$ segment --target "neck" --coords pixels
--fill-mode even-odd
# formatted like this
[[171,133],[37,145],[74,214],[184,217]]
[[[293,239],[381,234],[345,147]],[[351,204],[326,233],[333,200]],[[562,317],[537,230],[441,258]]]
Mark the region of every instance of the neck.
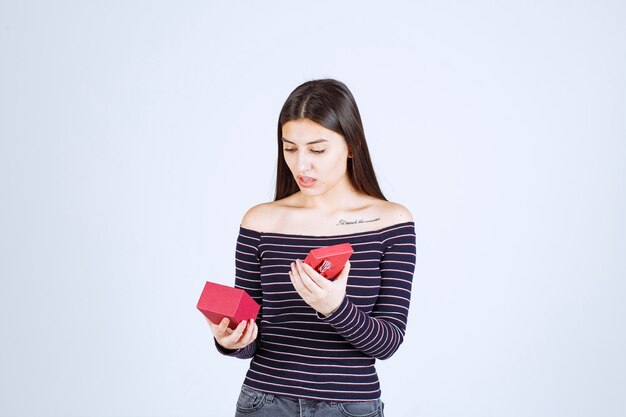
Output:
[[354,200],[359,194],[354,188],[350,182],[349,177],[344,177],[346,178],[322,195],[314,196],[309,196],[299,191],[299,197],[302,207],[306,208],[317,209],[326,212],[334,212],[343,210],[350,207],[350,202]]

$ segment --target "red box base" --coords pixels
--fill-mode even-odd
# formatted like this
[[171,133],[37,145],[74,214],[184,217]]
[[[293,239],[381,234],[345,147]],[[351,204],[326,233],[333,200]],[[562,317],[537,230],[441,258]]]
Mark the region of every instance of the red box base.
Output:
[[205,316],[215,324],[219,324],[224,317],[230,318],[229,328],[235,329],[241,321],[255,319],[261,307],[243,290],[207,281],[202,292],[198,302],[197,307]]

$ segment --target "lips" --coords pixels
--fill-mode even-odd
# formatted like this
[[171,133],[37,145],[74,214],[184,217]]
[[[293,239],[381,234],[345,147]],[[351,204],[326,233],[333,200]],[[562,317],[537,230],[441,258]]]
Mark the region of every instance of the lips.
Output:
[[311,187],[315,184],[316,180],[316,179],[310,177],[302,176],[297,176],[297,181],[300,186],[306,188]]

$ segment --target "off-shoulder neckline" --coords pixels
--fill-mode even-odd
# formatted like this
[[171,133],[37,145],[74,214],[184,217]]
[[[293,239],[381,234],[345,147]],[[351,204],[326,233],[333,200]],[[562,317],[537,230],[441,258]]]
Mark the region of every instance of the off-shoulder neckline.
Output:
[[382,233],[390,229],[411,225],[414,226],[414,221],[408,221],[390,225],[382,228],[366,231],[355,232],[346,234],[332,235],[314,235],[294,234],[290,233],[268,232],[263,232],[247,228],[240,225],[240,229],[248,231],[257,234],[267,236],[281,236],[299,238],[324,238],[328,239],[339,238],[351,237],[355,236],[371,234],[377,234]]

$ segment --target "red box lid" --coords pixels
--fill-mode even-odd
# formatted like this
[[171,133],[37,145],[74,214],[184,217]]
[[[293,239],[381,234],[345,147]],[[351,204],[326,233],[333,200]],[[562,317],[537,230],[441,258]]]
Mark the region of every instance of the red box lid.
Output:
[[353,250],[349,242],[336,245],[328,246],[311,250],[305,259],[304,262],[311,266],[324,277],[331,279],[337,276],[341,271],[352,254]]

